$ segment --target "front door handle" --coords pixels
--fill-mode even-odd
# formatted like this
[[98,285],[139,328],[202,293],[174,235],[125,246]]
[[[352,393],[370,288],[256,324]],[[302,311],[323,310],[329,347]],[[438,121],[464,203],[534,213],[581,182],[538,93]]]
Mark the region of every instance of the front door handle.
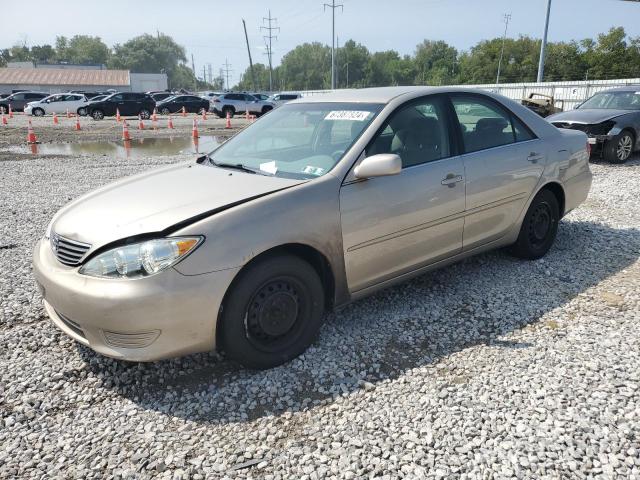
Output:
[[449,188],[454,188],[456,183],[462,182],[463,178],[461,175],[456,175],[452,173],[450,173],[440,182],[442,183],[440,184],[449,186]]
[[535,164],[536,163],[543,158],[543,155],[540,153],[535,152],[531,152],[527,158],[528,161]]

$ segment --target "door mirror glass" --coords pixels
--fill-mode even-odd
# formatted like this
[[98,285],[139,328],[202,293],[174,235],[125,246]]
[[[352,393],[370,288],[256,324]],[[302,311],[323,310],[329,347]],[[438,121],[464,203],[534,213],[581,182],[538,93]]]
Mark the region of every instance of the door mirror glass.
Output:
[[402,159],[396,154],[378,154],[365,158],[354,170],[354,174],[357,179],[364,179],[374,177],[386,176],[399,174],[402,169]]

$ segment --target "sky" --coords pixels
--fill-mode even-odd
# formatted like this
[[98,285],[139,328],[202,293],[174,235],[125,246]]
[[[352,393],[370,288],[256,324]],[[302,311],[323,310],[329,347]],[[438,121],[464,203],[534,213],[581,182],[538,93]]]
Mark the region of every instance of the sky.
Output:
[[[333,0],[181,0],[28,0],[28,14],[23,0],[0,0],[0,11],[5,19],[11,19],[0,31],[0,49],[17,44],[54,44],[56,35],[72,36],[78,34],[100,36],[104,42],[111,46],[143,33],[164,32],[186,48],[189,62],[193,53],[197,75],[202,76],[202,67],[211,64],[215,76],[226,61],[231,65],[230,83],[236,83],[249,64],[242,23],[245,18],[254,63],[266,63],[262,25],[270,10],[280,29],[273,43],[274,66],[278,64],[282,56],[298,44],[315,41],[331,44],[331,9],[323,10],[323,3]],[[350,38],[367,46],[370,51],[394,49],[403,54],[413,54],[416,45],[424,39],[443,40],[461,50],[466,50],[480,40],[502,36],[504,29],[503,14],[512,14],[507,36],[527,35],[538,38],[542,36],[547,0],[402,0],[384,1],[358,0],[335,0],[344,7],[336,10],[336,33],[340,44]],[[640,36],[640,3],[617,0],[553,0],[549,36],[549,41],[563,41],[593,37],[615,26],[623,26],[630,36]]]

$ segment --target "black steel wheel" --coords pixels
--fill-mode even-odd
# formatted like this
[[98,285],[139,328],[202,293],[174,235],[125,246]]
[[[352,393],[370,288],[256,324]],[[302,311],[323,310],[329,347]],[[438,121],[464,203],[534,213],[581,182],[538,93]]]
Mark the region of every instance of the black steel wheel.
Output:
[[546,189],[542,189],[534,198],[524,218],[517,241],[511,248],[511,251],[515,256],[526,259],[538,259],[545,255],[551,247],[556,237],[557,233],[558,223],[560,218],[559,203],[554,193]]
[[260,369],[270,368],[289,361],[304,352],[316,336],[322,322],[324,301],[323,287],[318,275],[312,266],[296,256],[281,255],[264,259],[248,266],[233,284],[225,299],[220,318],[218,336],[220,345],[229,357],[248,367]]

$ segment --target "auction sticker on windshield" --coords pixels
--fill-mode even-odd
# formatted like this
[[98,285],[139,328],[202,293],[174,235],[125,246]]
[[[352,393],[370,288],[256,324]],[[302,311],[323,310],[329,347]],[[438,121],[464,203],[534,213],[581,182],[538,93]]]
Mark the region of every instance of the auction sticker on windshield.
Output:
[[357,111],[345,110],[343,111],[331,111],[325,116],[325,120],[337,120],[360,121],[366,121],[371,114],[372,116],[372,112],[364,111]]

